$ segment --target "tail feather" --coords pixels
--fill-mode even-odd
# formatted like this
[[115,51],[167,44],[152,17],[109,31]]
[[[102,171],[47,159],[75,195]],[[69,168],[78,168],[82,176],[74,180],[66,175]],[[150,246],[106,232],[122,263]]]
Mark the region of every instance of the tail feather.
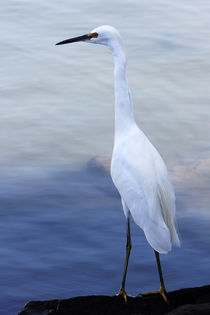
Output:
[[151,220],[149,220],[143,229],[147,240],[153,249],[162,254],[166,254],[167,253],[171,250],[171,246],[170,233],[167,227],[163,225],[162,226]]
[[158,185],[158,197],[160,205],[161,213],[164,221],[166,225],[169,230],[172,243],[173,243],[178,246],[180,246],[180,242],[176,228],[175,217],[175,197],[172,189],[168,189],[163,185]]

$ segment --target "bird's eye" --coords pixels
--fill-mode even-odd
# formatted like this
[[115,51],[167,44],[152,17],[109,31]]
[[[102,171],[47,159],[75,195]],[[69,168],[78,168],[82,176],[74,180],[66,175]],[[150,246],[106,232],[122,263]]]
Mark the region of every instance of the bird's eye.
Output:
[[98,37],[98,33],[94,32],[95,33],[90,33],[87,35],[91,38],[89,39],[93,38],[97,38]]

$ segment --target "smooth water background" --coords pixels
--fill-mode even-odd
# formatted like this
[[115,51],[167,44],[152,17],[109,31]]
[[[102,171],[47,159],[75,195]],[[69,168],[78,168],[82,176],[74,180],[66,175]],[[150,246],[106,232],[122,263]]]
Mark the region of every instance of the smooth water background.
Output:
[[[209,91],[210,63],[210,3],[206,1],[180,1],[170,2],[165,0],[97,1],[24,1],[10,0],[1,4],[0,17],[1,96],[0,113],[0,261],[1,315],[15,314],[29,300],[60,298],[92,294],[113,294],[119,290],[123,268],[125,247],[125,222],[118,194],[111,181],[108,171],[113,142],[114,118],[113,63],[111,53],[103,46],[88,45],[84,43],[56,47],[55,43],[61,40],[86,33],[100,24],[110,24],[118,28],[123,36],[128,58],[128,78],[134,101],[136,119],[143,130],[159,150],[169,167],[172,180],[175,186],[177,198],[177,211],[182,247],[174,249],[170,254],[161,256],[166,284],[169,290],[209,283],[210,265],[210,210],[209,206],[210,170],[210,95]],[[158,288],[159,284],[154,255],[141,230],[132,223],[133,248],[128,272],[127,289],[129,293],[136,295],[140,292]]]

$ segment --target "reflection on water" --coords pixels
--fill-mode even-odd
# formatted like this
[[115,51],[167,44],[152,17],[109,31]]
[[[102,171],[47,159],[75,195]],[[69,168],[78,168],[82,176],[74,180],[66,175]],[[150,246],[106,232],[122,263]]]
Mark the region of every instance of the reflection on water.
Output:
[[[94,155],[110,157],[112,148],[114,115],[113,102],[113,66],[111,54],[105,47],[81,43],[64,47],[55,47],[55,43],[63,39],[85,33],[102,24],[110,24],[118,28],[123,36],[128,57],[128,78],[134,99],[136,120],[161,153],[169,166],[172,179],[176,189],[179,226],[182,242],[181,249],[175,248],[170,254],[162,257],[167,286],[169,290],[189,286],[205,284],[208,278],[210,231],[209,227],[210,153],[209,134],[210,130],[209,61],[210,41],[210,5],[207,1],[191,2],[175,1],[114,1],[108,0],[103,4],[95,0],[79,1],[42,1],[30,2],[12,0],[1,5],[0,18],[1,67],[0,149],[0,282],[2,301],[2,313],[13,314],[29,299],[43,299],[74,296],[81,294],[112,294],[119,289],[125,252],[125,221],[118,195],[113,186],[104,161],[91,159]],[[159,284],[153,254],[142,232],[132,223],[133,246],[128,277],[128,291],[134,294],[143,291],[157,288]]]

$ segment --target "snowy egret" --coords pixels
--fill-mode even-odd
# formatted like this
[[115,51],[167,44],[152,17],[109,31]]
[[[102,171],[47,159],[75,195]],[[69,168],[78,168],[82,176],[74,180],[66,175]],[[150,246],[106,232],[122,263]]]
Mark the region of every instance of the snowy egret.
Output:
[[115,104],[115,126],[114,145],[111,166],[111,175],[114,183],[120,194],[124,213],[127,220],[127,234],[126,257],[121,288],[117,295],[121,295],[127,302],[127,294],[125,290],[125,284],[128,264],[131,248],[130,223],[130,213],[134,221],[144,232],[147,240],[155,252],[160,281],[160,290],[143,293],[142,295],[157,293],[161,294],[165,302],[167,302],[166,293],[159,256],[159,253],[168,253],[171,249],[172,244],[180,245],[179,238],[175,226],[175,195],[169,178],[167,169],[159,153],[136,124],[133,112],[133,107],[130,90],[126,78],[126,56],[120,34],[116,29],[108,25],[104,25],[96,28],[87,34],[62,41],[55,45],[67,44],[80,41],[84,41],[88,43],[101,44],[107,46],[112,52],[114,59]]

